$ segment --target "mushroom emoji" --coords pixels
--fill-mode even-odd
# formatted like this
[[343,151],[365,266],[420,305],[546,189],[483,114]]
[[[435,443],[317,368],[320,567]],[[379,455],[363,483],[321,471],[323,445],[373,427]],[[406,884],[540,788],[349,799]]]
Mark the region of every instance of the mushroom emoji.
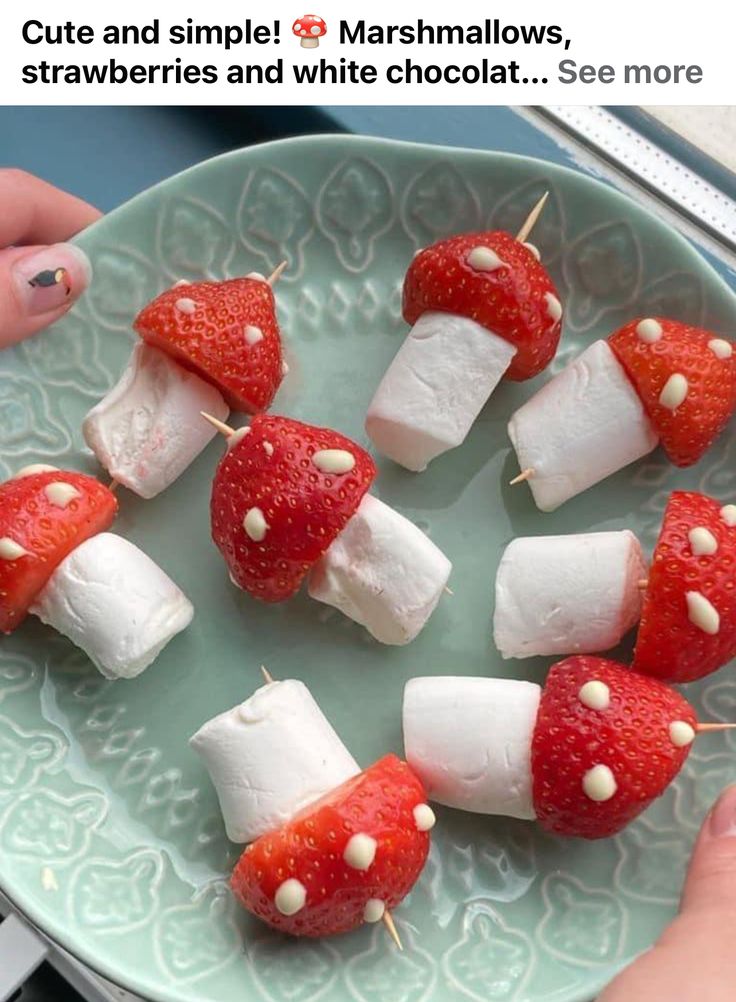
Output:
[[322,18],[313,14],[306,14],[296,20],[293,26],[293,34],[300,38],[301,46],[307,48],[317,48],[319,45],[319,39],[325,35],[327,31],[326,24]]

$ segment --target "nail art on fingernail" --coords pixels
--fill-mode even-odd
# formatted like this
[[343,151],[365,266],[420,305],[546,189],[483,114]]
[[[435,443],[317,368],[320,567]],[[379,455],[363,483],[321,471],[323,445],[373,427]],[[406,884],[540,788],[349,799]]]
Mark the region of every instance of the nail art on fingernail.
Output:
[[91,277],[91,270],[88,259],[78,247],[67,244],[58,244],[43,249],[17,261],[13,268],[13,275],[27,315],[38,315],[58,309],[76,299],[88,285]]

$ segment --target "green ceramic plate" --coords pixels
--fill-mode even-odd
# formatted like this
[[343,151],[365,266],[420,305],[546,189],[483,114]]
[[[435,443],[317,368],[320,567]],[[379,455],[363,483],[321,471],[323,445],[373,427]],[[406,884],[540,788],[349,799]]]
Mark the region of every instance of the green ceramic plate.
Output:
[[[0,657],[0,885],[48,933],[108,977],[150,999],[287,1002],[438,1002],[449,999],[545,1002],[588,999],[624,963],[651,943],[675,905],[689,848],[705,807],[722,785],[735,778],[734,745],[721,735],[701,738],[677,784],[642,818],[616,839],[590,844],[550,838],[531,824],[440,811],[431,859],[416,890],[395,915],[407,949],[401,956],[376,926],[325,943],[284,941],[238,911],[225,886],[237,850],[226,841],[211,785],[186,740],[204,719],[241,700],[260,684],[259,665],[304,680],[363,764],[400,747],[400,699],[407,678],[426,673],[504,674],[542,679],[547,661],[502,662],[491,644],[493,578],[500,552],[512,536],[629,526],[651,547],[667,494],[676,487],[698,488],[723,498],[736,496],[736,438],[727,433],[698,468],[677,472],[657,454],[582,495],[553,515],[538,514],[526,489],[504,487],[515,469],[504,425],[510,413],[548,377],[499,388],[465,444],[416,477],[382,461],[376,492],[424,528],[454,561],[452,591],[419,639],[406,649],[382,648],[351,622],[304,597],[277,607],[261,607],[233,588],[208,534],[210,480],[222,446],[215,442],[167,494],[148,503],[123,492],[117,530],[143,547],[182,585],[198,609],[194,623],[140,679],[114,684],[102,679],[80,653],[57,635],[31,622],[1,644]],[[401,278],[414,249],[448,234],[484,226],[516,228],[545,188],[552,196],[534,236],[567,304],[565,336],[555,368],[634,313],[664,313],[734,334],[736,299],[684,239],[628,199],[590,178],[532,159],[339,136],[301,139],[251,148],[205,163],[141,195],[94,226],[79,239],[96,266],[92,289],[65,322],[0,359],[0,474],[36,460],[96,471],[79,433],[83,414],[116,379],[132,347],[131,318],[145,302],[177,278],[226,277],[290,262],[277,294],[291,371],[276,401],[276,410],[340,429],[365,444],[362,419],[374,387],[406,332],[399,316]],[[708,718],[734,717],[736,686],[727,670],[690,692]]]

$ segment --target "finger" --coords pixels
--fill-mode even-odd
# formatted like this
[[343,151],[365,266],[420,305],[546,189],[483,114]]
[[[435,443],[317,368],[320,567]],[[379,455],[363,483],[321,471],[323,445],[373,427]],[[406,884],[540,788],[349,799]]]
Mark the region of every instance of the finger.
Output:
[[50,244],[66,241],[99,218],[100,212],[89,204],[25,172],[13,168],[0,170],[0,247],[24,244]]
[[600,998],[598,1002],[630,1002],[639,998],[652,1002],[720,1002],[731,997],[731,986],[736,984],[736,952],[733,947],[733,932],[736,919],[736,785],[725,790],[706,820],[697,841],[685,883],[679,916],[666,930],[654,948],[644,955],[613,982]]
[[23,339],[56,321],[63,316],[88,286],[92,275],[90,262],[82,250],[70,244],[60,243],[48,247],[10,248],[0,252],[0,349]]

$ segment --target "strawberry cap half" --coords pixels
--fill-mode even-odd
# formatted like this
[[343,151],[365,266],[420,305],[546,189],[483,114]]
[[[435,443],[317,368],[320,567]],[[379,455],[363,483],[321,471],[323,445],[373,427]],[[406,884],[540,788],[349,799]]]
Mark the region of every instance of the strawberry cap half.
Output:
[[235,868],[231,882],[233,892],[246,909],[275,929],[297,936],[319,937],[350,931],[366,921],[374,921],[399,904],[415,884],[426,862],[430,841],[428,829],[434,819],[421,782],[407,764],[394,755],[388,755],[308,807],[280,829],[265,834],[246,848]]
[[682,683],[699,679],[718,669],[736,655],[736,509],[699,493],[677,491],[670,496],[650,568],[634,655],[634,670],[668,681]]
[[141,310],[134,322],[134,328],[143,340],[167,353],[182,365],[216,387],[233,410],[257,414],[269,407],[283,378],[282,348],[273,291],[265,279],[237,278],[220,282],[199,282],[176,286],[164,292]]
[[504,231],[464,234],[441,241],[419,252],[408,268],[403,289],[403,314],[407,324],[414,325],[426,311],[450,312],[472,320],[513,344],[518,350],[505,374],[506,378],[516,381],[526,380],[540,373],[553,359],[560,340],[562,309],[557,291],[547,271],[528,247]]
[[731,343],[706,330],[662,317],[633,320],[608,338],[608,343],[633,384],[671,462],[677,466],[686,467],[697,462],[724,429],[736,407],[736,360]]
[[695,735],[696,719],[694,710],[678,692],[655,679],[639,674],[615,662],[592,656],[573,656],[552,666],[542,693],[532,744],[533,803],[540,825],[557,834],[593,839],[611,836],[626,826],[662,793],[682,768]]
[[112,492],[93,477],[72,471],[54,470],[18,476],[0,484],[0,630],[9,634],[22,622],[34,600],[61,562],[85,540],[108,529],[117,513],[118,503]]
[[322,556],[353,515],[377,474],[374,462],[365,450],[340,433],[279,416],[257,415],[248,430],[222,459],[215,474],[211,500],[212,538],[226,560],[233,581],[256,598],[277,603],[294,595],[311,566]]

